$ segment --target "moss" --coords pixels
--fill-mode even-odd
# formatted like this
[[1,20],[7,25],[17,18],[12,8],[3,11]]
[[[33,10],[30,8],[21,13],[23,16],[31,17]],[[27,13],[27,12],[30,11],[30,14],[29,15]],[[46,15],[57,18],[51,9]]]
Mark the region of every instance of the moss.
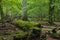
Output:
[[17,38],[20,38],[25,36],[26,34],[27,36],[27,32],[19,31],[21,32],[16,32],[14,36]]
[[52,33],[51,35],[54,37],[58,36],[57,35],[57,33]]
[[58,36],[57,29],[58,28],[55,28],[51,30],[50,33],[52,37],[57,37]]
[[[26,35],[30,35],[31,31],[30,33],[31,29],[33,32],[33,29],[37,30],[41,30],[42,29],[36,26],[36,25],[40,24],[37,22],[29,21],[17,20],[17,19],[13,21],[13,24],[20,28],[20,32],[16,32],[15,35],[16,38],[20,38],[26,36]],[[22,29],[24,30],[21,30]]]
[[31,29],[29,28],[36,27],[34,26],[40,23],[31,21],[26,21],[18,20],[17,19],[13,21],[13,24],[16,25],[16,26],[22,28],[20,27],[25,27]]
[[0,40],[2,40],[2,37],[0,35]]

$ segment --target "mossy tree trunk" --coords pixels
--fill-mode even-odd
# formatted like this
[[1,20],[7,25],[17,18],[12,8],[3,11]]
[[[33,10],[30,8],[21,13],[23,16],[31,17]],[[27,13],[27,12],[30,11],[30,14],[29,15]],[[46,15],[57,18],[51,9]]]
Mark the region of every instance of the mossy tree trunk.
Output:
[[53,25],[53,18],[54,10],[55,4],[54,6],[55,0],[49,0],[49,21],[48,21],[50,25]]
[[26,7],[27,3],[27,0],[22,0],[22,7],[23,15],[22,20],[27,21],[28,20],[28,16]]
[[2,27],[5,27],[5,23],[4,16],[2,4],[2,0],[0,0],[0,11],[1,17]]

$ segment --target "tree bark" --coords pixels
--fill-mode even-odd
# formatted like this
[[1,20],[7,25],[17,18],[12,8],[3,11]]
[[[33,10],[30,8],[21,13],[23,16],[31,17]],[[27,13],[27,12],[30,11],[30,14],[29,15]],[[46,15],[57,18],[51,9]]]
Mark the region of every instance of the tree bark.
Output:
[[48,21],[50,25],[51,25],[55,24],[53,22],[53,18],[54,10],[55,4],[54,6],[55,0],[48,0],[50,1],[49,6],[49,21]]
[[2,4],[2,0],[0,0],[0,11],[1,17],[2,27],[5,27],[5,23],[4,16]]
[[22,20],[27,21],[28,20],[28,16],[26,7],[27,3],[26,5],[26,0],[22,0],[22,7],[23,15]]

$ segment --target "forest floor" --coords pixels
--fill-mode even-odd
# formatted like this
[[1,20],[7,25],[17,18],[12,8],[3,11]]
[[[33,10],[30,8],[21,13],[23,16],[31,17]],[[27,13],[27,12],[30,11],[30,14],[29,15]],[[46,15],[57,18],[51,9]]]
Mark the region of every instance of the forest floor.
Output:
[[[2,28],[2,24],[0,23],[0,35],[5,33],[5,32],[13,33],[20,30],[13,25],[12,24],[6,23],[7,26],[6,27]],[[43,33],[44,31],[50,30],[56,27],[58,28],[60,28],[60,22],[54,22],[56,24],[51,26],[47,25],[48,22],[45,21],[41,21],[41,23],[43,27]],[[54,38],[50,37],[50,35],[47,36],[47,40],[58,40],[58,39],[54,39]],[[10,38],[11,36],[10,35],[8,39],[10,38],[10,40],[12,39]],[[6,36],[3,36],[3,37],[6,37]],[[13,34],[12,34],[13,35]],[[7,36],[8,37],[8,36]],[[60,39],[59,39],[60,40]]]
[[[46,32],[48,30],[52,30],[54,28],[60,28],[60,22],[54,22],[55,25],[49,26],[51,25],[46,25],[49,23],[46,21],[41,21],[41,23],[43,27],[43,33],[45,31]],[[51,37],[51,36],[47,34],[48,36],[47,35],[47,40],[60,40],[60,39],[56,39]],[[60,34],[60,31],[59,32]]]
[[6,23],[6,27],[2,27],[2,23],[0,23],[0,37],[1,39],[0,40],[13,40],[14,33],[19,31],[20,30],[13,25],[9,23]]

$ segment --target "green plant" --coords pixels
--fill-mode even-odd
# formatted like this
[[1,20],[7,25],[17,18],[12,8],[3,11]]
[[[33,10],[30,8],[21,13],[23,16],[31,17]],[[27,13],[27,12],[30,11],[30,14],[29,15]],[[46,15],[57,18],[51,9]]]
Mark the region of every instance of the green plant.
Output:
[[13,24],[20,28],[21,28],[25,29],[23,28],[30,29],[33,27],[36,27],[34,26],[40,23],[37,22],[29,21],[17,20],[17,19],[13,21]]
[[16,32],[14,36],[17,38],[20,38],[25,36],[26,34],[27,36],[27,32],[21,31],[20,32]]
[[[27,39],[29,39],[30,36],[33,30],[33,29],[38,30],[42,31],[40,30],[43,30],[35,25],[38,25],[40,23],[37,22],[29,21],[17,20],[17,19],[13,22],[14,26],[15,24],[18,28],[23,29],[19,32],[15,33],[15,35],[18,39],[19,38],[23,37],[27,35]],[[39,32],[39,33],[40,33],[41,32]]]
[[0,36],[0,40],[2,40],[2,36]]

